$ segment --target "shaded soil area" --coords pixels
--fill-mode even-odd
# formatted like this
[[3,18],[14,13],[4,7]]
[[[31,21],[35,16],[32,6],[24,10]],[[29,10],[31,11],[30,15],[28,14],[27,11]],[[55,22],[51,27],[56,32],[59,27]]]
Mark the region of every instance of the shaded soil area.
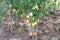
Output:
[[[12,25],[12,29],[10,23],[9,24],[10,21],[10,15],[6,14],[7,15],[3,15],[3,19],[1,23],[0,24],[0,40],[32,40],[32,39],[29,35],[29,30],[28,32],[29,27],[28,29],[29,26],[25,23],[26,19],[26,12],[24,17],[23,15],[22,19],[21,17],[20,19],[12,17],[12,19],[15,23],[16,24]],[[53,14],[52,12],[49,16],[46,14],[44,14],[44,18],[41,18],[39,21],[38,25],[37,26],[38,31],[37,34],[38,32],[37,39],[38,40],[60,40],[60,8],[57,8]],[[18,28],[22,28],[22,32],[20,32],[19,33]],[[9,13],[9,12],[8,11],[8,13]]]

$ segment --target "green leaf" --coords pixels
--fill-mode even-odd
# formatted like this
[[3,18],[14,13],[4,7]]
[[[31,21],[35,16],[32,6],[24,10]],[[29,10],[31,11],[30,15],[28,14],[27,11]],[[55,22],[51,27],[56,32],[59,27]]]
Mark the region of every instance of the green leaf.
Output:
[[22,28],[18,28],[18,32],[22,32]]
[[40,0],[35,0],[36,5],[37,4],[40,4]]
[[0,16],[0,22],[2,22],[2,16]]

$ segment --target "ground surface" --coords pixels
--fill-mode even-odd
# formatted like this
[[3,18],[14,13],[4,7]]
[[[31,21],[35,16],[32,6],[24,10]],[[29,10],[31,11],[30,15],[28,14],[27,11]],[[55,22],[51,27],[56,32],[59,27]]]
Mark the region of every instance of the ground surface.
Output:
[[[9,25],[10,19],[9,15],[5,14],[7,15],[3,15],[3,19],[1,24],[0,22],[0,40],[31,40],[31,38],[28,33],[27,25],[25,23],[25,18],[23,17],[22,19],[12,18],[14,20],[15,24],[16,25],[12,25],[12,29],[10,30],[10,25],[11,27],[10,23]],[[45,13],[44,18],[45,19],[42,18],[38,24],[37,26],[38,30],[38,37],[37,35],[38,39],[36,40],[60,40],[60,9],[58,7],[55,12],[56,13],[51,13],[48,17]],[[18,32],[18,30],[17,30],[20,26],[23,30],[22,29],[22,33]],[[21,22],[23,24],[18,24]],[[13,28],[13,31],[10,31],[12,30]],[[43,21],[44,19],[44,23]]]

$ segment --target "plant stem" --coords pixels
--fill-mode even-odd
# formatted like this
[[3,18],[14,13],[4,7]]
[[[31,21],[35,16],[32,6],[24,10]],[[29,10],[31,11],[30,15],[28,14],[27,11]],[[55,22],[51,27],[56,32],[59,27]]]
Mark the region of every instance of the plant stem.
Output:
[[[10,9],[12,8],[8,9],[10,10],[10,30],[12,34],[13,29],[12,28],[12,13]],[[11,0],[11,4],[12,2],[12,0]]]

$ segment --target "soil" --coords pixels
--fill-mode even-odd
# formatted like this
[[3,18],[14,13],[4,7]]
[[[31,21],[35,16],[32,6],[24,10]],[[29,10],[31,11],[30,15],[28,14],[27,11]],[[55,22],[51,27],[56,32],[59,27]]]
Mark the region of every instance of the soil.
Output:
[[[10,17],[9,12],[8,10],[7,14],[3,15],[3,19],[1,23],[0,24],[0,40],[32,40],[31,36],[29,36],[29,30],[28,26],[25,22],[26,20],[26,14],[25,12],[25,16],[24,16],[21,18],[20,19],[12,17],[12,19],[15,23],[16,24],[12,25],[12,29],[10,23]],[[60,40],[60,8],[58,8],[53,12],[55,13],[50,13],[49,17],[47,14],[44,14],[44,19],[42,18],[40,19],[38,24],[37,27],[38,31],[37,32],[38,36],[37,34],[37,40]],[[22,32],[20,32],[19,33],[18,28],[22,28]]]

